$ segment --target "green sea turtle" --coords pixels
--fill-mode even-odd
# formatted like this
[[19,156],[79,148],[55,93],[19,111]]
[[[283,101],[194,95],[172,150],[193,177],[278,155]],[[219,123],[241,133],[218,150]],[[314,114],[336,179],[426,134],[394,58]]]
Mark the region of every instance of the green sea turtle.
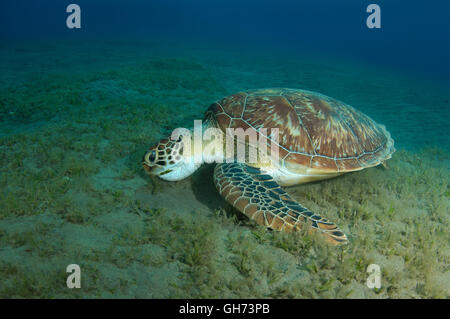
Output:
[[[386,128],[354,108],[337,100],[318,93],[304,90],[281,88],[272,88],[242,92],[226,97],[210,106],[200,128],[201,132],[206,132],[210,129],[215,129],[215,133],[201,140],[199,146],[197,129],[181,130],[182,133],[162,140],[148,150],[143,159],[143,167],[149,173],[170,181],[180,180],[192,174],[204,162],[217,162],[214,172],[214,183],[221,196],[238,210],[257,222],[272,229],[286,231],[297,230],[310,223],[310,230],[318,231],[325,236],[326,241],[333,244],[342,244],[347,242],[347,237],[335,224],[304,207],[286,193],[280,186],[289,186],[328,178],[382,164],[391,157],[395,149],[393,140]],[[264,144],[279,147],[267,152],[270,162],[260,154],[253,161],[249,161],[249,153]],[[231,151],[236,151],[239,145],[245,145],[245,156],[237,159],[235,152],[227,152],[226,142],[228,136],[232,136]],[[262,144],[241,134],[232,135],[240,129],[264,137]],[[276,132],[275,128],[279,129],[278,135],[269,132]],[[197,133],[197,145],[195,138]]]

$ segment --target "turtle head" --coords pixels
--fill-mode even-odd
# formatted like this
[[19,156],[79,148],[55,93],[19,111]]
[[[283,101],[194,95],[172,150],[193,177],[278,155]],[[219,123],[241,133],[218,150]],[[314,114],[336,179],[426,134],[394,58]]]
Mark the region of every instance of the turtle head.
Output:
[[164,180],[171,181],[176,181],[181,180],[191,175],[202,163],[196,163],[187,151],[182,137],[179,137],[177,140],[163,139],[149,149],[144,156],[142,162],[144,170],[151,175],[155,175]]

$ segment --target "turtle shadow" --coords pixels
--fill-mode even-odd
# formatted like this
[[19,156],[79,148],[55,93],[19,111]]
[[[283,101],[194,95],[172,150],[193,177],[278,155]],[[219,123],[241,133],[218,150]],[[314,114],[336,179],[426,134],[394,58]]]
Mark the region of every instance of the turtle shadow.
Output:
[[213,181],[214,169],[214,165],[203,165],[192,175],[191,180],[191,185],[195,198],[202,203],[207,206],[210,210],[214,210],[221,206],[225,205],[225,200],[220,196],[215,186]]
[[225,211],[227,216],[235,216],[238,221],[245,220],[248,218],[231,205],[222,197],[221,197],[214,184],[213,178],[214,174],[214,164],[201,166],[192,176],[191,183],[192,190],[196,199],[203,204],[209,208],[212,212],[218,209],[221,209]]

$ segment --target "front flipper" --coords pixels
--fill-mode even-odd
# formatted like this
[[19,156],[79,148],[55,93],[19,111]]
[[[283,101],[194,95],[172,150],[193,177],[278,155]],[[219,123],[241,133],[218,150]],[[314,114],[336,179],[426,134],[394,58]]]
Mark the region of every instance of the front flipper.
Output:
[[217,164],[214,173],[214,180],[216,187],[221,195],[232,205],[250,218],[254,220],[259,224],[278,230],[289,232],[294,230],[298,230],[309,221],[311,224],[311,229],[318,231],[325,236],[326,242],[337,245],[346,243],[347,239],[346,235],[338,229],[335,224],[320,216],[313,213],[293,199],[278,185],[270,175],[262,173],[260,169],[239,163]]

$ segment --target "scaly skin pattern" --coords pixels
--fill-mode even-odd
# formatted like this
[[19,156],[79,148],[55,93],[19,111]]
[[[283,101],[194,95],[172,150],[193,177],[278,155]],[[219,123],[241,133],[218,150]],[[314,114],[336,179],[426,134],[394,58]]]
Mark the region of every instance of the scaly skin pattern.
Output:
[[348,241],[345,234],[337,228],[335,224],[305,208],[292,198],[275,182],[271,176],[263,173],[259,168],[255,168],[242,163],[217,164],[214,173],[214,182],[219,192],[228,202],[250,218],[254,220],[259,224],[273,229],[288,232],[298,230],[310,223],[310,230],[314,231],[318,231],[323,235],[326,242],[336,245],[344,244]]

